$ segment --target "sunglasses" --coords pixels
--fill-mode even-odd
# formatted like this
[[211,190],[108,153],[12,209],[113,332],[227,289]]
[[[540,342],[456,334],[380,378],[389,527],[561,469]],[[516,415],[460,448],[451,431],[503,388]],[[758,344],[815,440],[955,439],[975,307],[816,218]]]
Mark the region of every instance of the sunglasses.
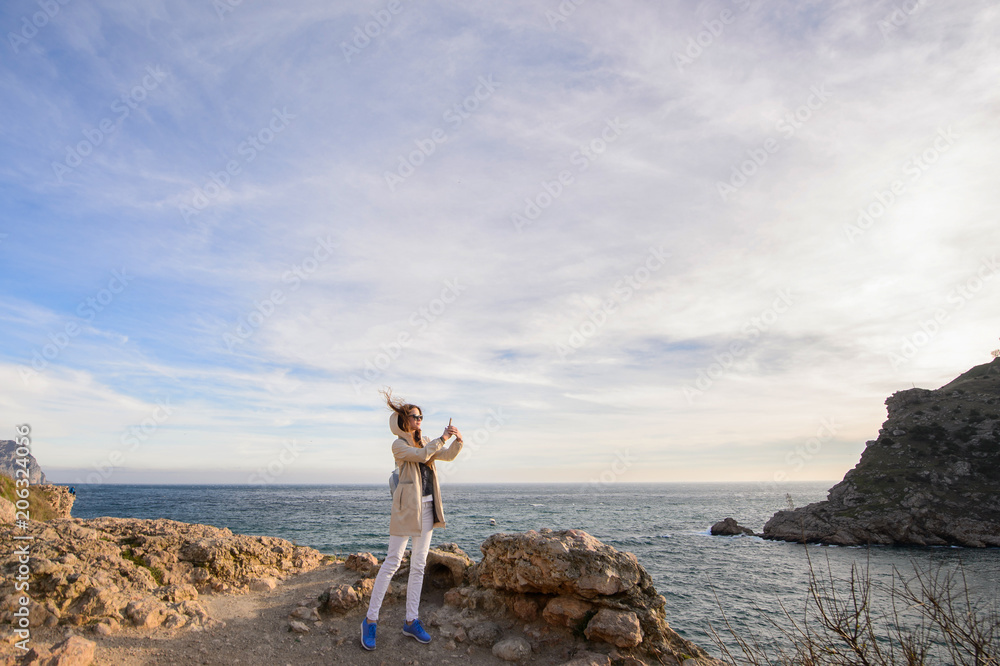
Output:
[[421,415],[409,415],[409,417],[416,420],[421,421],[423,420],[423,416]]

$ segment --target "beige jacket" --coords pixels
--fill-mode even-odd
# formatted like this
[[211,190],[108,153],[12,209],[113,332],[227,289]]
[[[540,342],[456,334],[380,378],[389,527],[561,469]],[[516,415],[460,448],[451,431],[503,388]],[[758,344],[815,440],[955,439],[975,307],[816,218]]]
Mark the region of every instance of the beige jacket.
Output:
[[[402,430],[397,421],[397,416],[394,411],[390,416],[390,429],[397,437],[391,447],[397,466],[400,470],[399,481],[393,496],[390,524],[390,535],[414,537],[421,535],[421,515],[422,487],[419,463],[425,463],[434,470],[434,461],[453,461],[462,449],[463,443],[457,439],[449,446],[445,448],[445,440],[440,437],[430,441],[423,436],[424,448],[413,446],[413,435]],[[434,508],[435,513],[433,528],[442,528],[446,526],[437,474],[435,472],[433,486]]]

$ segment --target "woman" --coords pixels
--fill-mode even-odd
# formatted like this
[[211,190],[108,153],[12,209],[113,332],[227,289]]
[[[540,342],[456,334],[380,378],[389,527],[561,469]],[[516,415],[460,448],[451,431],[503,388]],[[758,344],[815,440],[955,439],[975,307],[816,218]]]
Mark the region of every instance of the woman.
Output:
[[[428,643],[431,639],[419,621],[419,604],[425,565],[433,528],[445,527],[440,491],[434,465],[436,460],[453,461],[463,447],[462,435],[455,426],[448,425],[440,438],[429,441],[421,434],[422,410],[417,406],[393,399],[390,390],[382,393],[390,410],[390,429],[397,437],[391,447],[399,472],[399,481],[393,494],[390,525],[390,537],[387,555],[376,577],[367,614],[362,623],[362,644],[365,649],[374,650],[379,610],[390,581],[398,568],[409,538],[413,536],[406,599],[406,610],[403,634],[413,637],[421,643]],[[456,439],[445,449],[445,443],[453,434]]]

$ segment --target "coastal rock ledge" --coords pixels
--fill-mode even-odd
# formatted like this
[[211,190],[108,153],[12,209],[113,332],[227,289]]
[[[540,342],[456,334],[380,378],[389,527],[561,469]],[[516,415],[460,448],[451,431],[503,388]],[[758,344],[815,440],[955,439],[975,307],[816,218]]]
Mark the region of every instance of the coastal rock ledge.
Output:
[[[103,634],[115,632],[124,624],[148,629],[188,627],[197,630],[217,626],[199,600],[199,595],[209,593],[245,592],[318,567],[324,556],[319,552],[275,537],[234,535],[230,530],[163,519],[150,520],[104,517],[91,519],[59,518],[45,522],[29,521],[26,527],[0,526],[0,567],[6,580],[15,578],[19,565],[15,535],[32,537],[30,626],[92,625]],[[0,601],[0,624],[11,624],[21,595],[9,587]]]
[[868,442],[859,462],[829,493],[827,500],[791,510],[778,511],[763,527],[763,537],[767,539],[840,545],[953,545],[969,547],[1000,547],[1000,418],[1000,357],[990,363],[976,366],[937,390],[915,388],[894,393],[886,401],[888,416],[876,439]]

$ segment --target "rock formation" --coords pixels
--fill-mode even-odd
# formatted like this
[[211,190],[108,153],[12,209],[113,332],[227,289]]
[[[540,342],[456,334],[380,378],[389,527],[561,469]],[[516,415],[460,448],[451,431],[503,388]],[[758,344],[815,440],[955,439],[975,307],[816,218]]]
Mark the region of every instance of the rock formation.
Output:
[[701,658],[705,664],[711,661],[705,652],[673,631],[666,622],[663,610],[665,599],[657,593],[648,574],[632,553],[620,552],[580,530],[555,531],[543,529],[519,534],[494,534],[481,545],[483,559],[470,568],[467,577],[469,584],[451,589],[445,596],[446,604],[459,608],[478,608],[512,615],[527,623],[526,634],[537,641],[566,641],[575,638],[615,646],[620,653],[660,663],[679,663],[688,658]]
[[[21,457],[16,454],[18,446],[15,440],[0,440],[0,473],[4,474],[9,477],[15,478],[16,469],[24,469],[15,461]],[[31,485],[38,485],[47,483],[45,476],[33,455],[29,453],[27,457],[28,461],[28,480]]]
[[752,530],[741,525],[733,518],[728,517],[712,525],[710,529],[711,534],[717,536],[740,536],[742,535],[757,536]]
[[[275,587],[276,581],[316,567],[324,557],[317,551],[274,537],[234,535],[230,530],[163,519],[151,520],[103,517],[88,520],[60,518],[46,522],[30,521],[26,528],[0,527],[0,570],[8,580],[15,576],[19,566],[16,548],[25,541],[14,541],[14,534],[34,536],[31,545],[30,617],[32,626],[102,624],[105,632],[115,631],[122,622],[141,627],[212,626],[213,621],[198,600],[200,594],[208,592],[231,592]],[[20,595],[12,590],[0,600],[0,623],[11,623]]]
[[886,400],[888,417],[875,440],[869,440],[858,464],[829,492],[827,500],[796,509],[779,511],[764,525],[763,536],[770,539],[845,545],[876,544],[923,545],[1000,546],[1000,359],[973,368],[937,390],[915,388],[896,392]]

